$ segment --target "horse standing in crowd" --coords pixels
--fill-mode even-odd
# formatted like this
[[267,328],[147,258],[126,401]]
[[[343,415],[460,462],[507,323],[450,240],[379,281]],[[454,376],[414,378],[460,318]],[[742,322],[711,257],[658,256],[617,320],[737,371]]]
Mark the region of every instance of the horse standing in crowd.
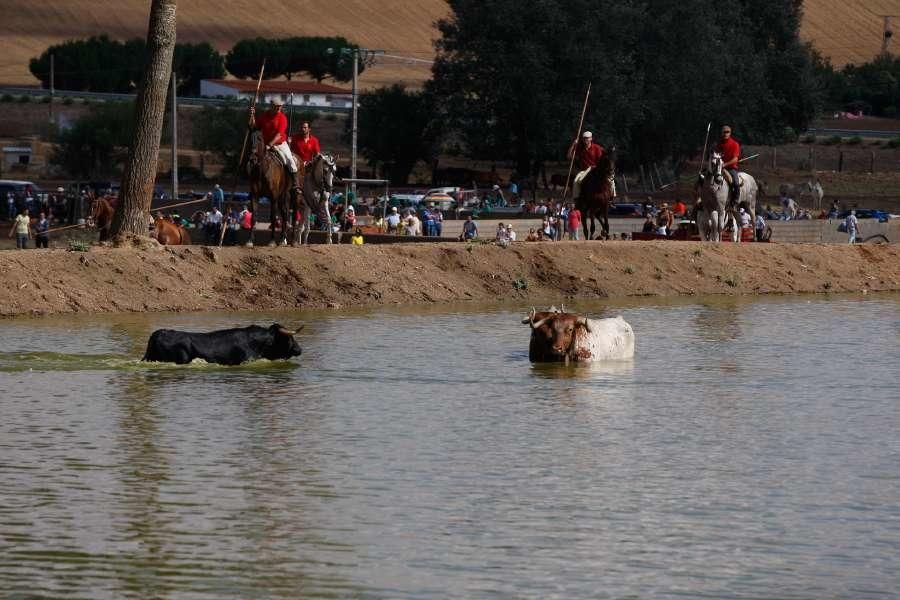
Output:
[[740,240],[740,226],[739,207],[743,207],[750,216],[751,229],[755,224],[756,201],[758,190],[755,179],[747,173],[740,172],[740,191],[737,205],[731,201],[730,185],[738,185],[737,181],[730,184],[725,179],[722,156],[714,151],[710,157],[706,170],[701,173],[699,183],[701,201],[697,216],[697,225],[702,241],[708,240],[719,242],[729,220],[731,221],[733,242]]
[[99,230],[99,241],[103,242],[108,240],[111,225],[114,213],[114,209],[108,200],[102,197],[98,197],[93,200],[91,207],[91,216],[94,226]]
[[[608,210],[614,194],[613,181],[614,160],[609,153],[604,153],[595,167],[591,168],[581,183],[580,194],[576,201],[576,206],[582,214],[582,225],[586,241],[594,239],[595,227],[595,219],[600,219],[601,231],[600,238],[609,239],[609,231]],[[590,222],[590,229],[588,229],[588,218]]]
[[[252,152],[247,162],[246,169],[250,182],[250,190],[249,197],[252,219],[249,239],[246,245],[253,246],[258,201],[263,195],[271,200],[270,231],[271,235],[269,245],[276,245],[274,224],[276,216],[280,216],[282,224],[290,222],[289,215],[296,212],[293,208],[297,200],[292,190],[292,178],[274,151],[267,151],[261,137],[255,136],[257,140],[255,145],[256,151]],[[282,226],[281,235],[281,245],[287,245],[286,228]]]
[[160,244],[167,245],[186,245],[190,244],[190,237],[188,231],[183,227],[165,219],[159,212],[154,220],[154,226],[155,228],[153,236]]
[[[336,174],[336,163],[334,158],[328,154],[318,153],[305,168],[303,176],[303,199],[300,222],[301,243],[308,243],[309,227],[309,219],[311,212],[315,210],[320,224],[327,228],[326,243],[332,243],[331,229],[331,220],[329,202],[335,181],[339,179]],[[298,211],[294,211],[295,216]]]

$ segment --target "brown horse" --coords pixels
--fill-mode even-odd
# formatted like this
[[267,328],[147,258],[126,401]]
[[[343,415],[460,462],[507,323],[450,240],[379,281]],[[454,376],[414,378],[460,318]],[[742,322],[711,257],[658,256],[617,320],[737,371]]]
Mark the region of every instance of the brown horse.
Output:
[[189,234],[183,227],[165,219],[165,218],[158,214],[154,221],[155,230],[153,236],[158,242],[164,245],[185,245],[190,244],[190,238]]
[[114,209],[110,203],[106,198],[98,197],[92,202],[91,211],[91,217],[95,227],[99,230],[99,242],[107,241],[109,238],[110,227],[113,219]]
[[[260,139],[256,145],[256,151],[252,153],[247,162],[246,171],[250,180],[250,210],[253,216],[249,239],[247,245],[252,247],[257,213],[257,204],[260,197],[264,196],[270,199],[271,204],[270,229],[270,245],[276,245],[274,222],[279,215],[283,224],[290,223],[292,228],[296,227],[295,219],[297,208],[297,195],[293,193],[291,176],[273,151],[266,151],[265,146]],[[280,236],[282,245],[287,245],[287,226],[282,226]]]
[[[613,188],[611,180],[613,173],[614,164],[612,156],[607,152],[598,161],[597,165],[590,170],[581,183],[580,194],[576,201],[576,206],[582,214],[582,225],[586,241],[594,239],[595,227],[595,218],[599,218],[601,226],[601,232],[600,236],[604,239],[609,239],[609,229],[608,214],[609,206],[613,196]],[[588,227],[588,219],[590,219],[590,231]]]

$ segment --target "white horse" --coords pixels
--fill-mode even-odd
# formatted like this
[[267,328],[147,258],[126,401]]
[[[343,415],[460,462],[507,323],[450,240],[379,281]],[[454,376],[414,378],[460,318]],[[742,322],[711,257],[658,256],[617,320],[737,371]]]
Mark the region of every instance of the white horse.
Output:
[[733,242],[740,241],[740,220],[738,208],[743,207],[750,216],[751,230],[755,222],[755,213],[758,188],[755,179],[747,173],[739,172],[740,188],[738,203],[734,204],[730,199],[729,184],[725,177],[721,154],[713,152],[710,158],[707,168],[700,176],[700,194],[701,200],[696,220],[701,240],[721,241],[722,234],[730,220]]
[[327,233],[326,243],[332,243],[331,228],[331,220],[329,202],[336,177],[336,161],[331,155],[319,153],[315,156],[305,168],[303,187],[303,198],[299,228],[296,222],[294,232],[300,232],[300,243],[308,243],[308,237],[310,230],[310,217],[314,209],[320,222],[325,224]]
[[824,196],[824,191],[820,182],[816,177],[812,176],[807,180],[796,184],[784,183],[779,187],[780,195],[802,200],[804,196],[810,195],[812,209],[817,210],[821,210],[822,206],[822,200]]

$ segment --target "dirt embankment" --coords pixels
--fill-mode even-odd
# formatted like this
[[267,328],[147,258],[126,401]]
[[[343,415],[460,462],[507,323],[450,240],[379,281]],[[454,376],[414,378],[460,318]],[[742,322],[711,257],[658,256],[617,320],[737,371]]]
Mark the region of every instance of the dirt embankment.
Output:
[[507,249],[491,245],[453,243],[412,245],[320,246],[297,248],[214,248],[192,247],[95,248],[88,252],[32,251],[0,251],[0,316],[95,312],[222,310],[266,310],[471,301],[486,302],[509,301],[557,302],[577,298],[819,292],[900,291],[900,245],[745,244],[741,245],[661,242],[585,242],[579,243],[518,243]]

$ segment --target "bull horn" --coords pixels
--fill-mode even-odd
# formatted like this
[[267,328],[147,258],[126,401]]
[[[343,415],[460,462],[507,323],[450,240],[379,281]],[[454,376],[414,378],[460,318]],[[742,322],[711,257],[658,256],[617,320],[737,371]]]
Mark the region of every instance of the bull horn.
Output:
[[589,332],[591,332],[591,330],[586,317],[579,317],[576,322],[577,325],[581,325],[582,326]]
[[294,334],[296,334],[303,330],[305,326],[305,324],[301,324],[294,332]]
[[532,307],[527,317],[522,320],[522,324],[528,324],[533,323],[533,319],[535,314],[536,314],[536,311],[534,307]]
[[550,318],[551,317],[547,317],[537,322],[531,322],[531,328],[533,329],[537,329],[543,326]]

